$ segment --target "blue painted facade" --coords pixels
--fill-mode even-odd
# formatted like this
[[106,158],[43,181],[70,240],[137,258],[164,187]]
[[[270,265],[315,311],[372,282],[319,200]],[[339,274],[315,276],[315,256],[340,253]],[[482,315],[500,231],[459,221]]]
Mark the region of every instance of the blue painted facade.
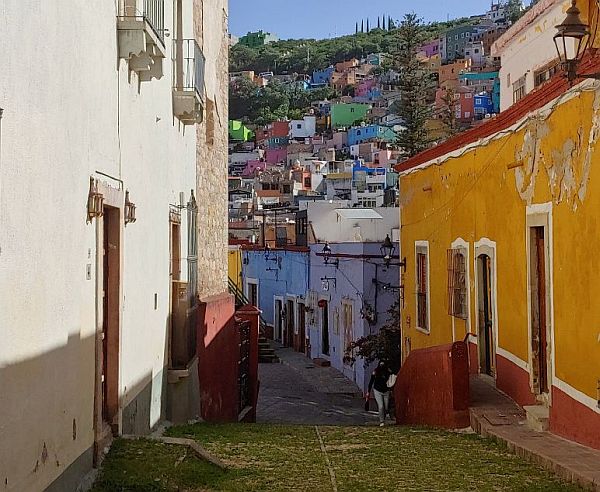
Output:
[[494,106],[491,95],[487,93],[481,93],[473,96],[474,102],[474,112],[476,116],[480,118],[485,116],[485,115],[494,113]]
[[317,70],[313,72],[312,79],[312,83],[315,85],[326,85],[330,83],[332,75],[335,69],[333,66],[331,66],[323,70]]
[[242,249],[242,284],[247,297],[249,292],[248,283],[256,283],[258,287],[258,306],[266,323],[272,326],[277,326],[274,312],[275,302],[275,297],[280,296],[284,301],[291,296],[304,298],[309,288],[309,264],[310,256],[308,251],[292,251],[280,249],[275,249],[267,251],[256,249]]
[[390,142],[394,141],[396,139],[396,135],[394,131],[384,126],[378,125],[364,125],[366,126],[353,127],[348,130],[348,146],[354,145],[374,139],[378,139]]
[[[326,264],[320,254],[324,244],[311,244],[309,308],[313,309],[307,318],[307,333],[310,343],[310,354],[312,358],[320,357],[329,360],[331,364],[359,386],[362,390],[366,391],[373,366],[366,367],[361,359],[351,365],[344,359],[347,343],[369,334],[376,334],[388,319],[388,311],[398,298],[398,291],[388,287],[399,286],[399,266],[385,267],[381,258],[380,243],[330,243],[332,254],[331,260],[335,260],[336,253],[346,256],[337,258],[340,265]],[[328,331],[329,349],[324,346],[324,330]],[[396,254],[399,247],[396,243]],[[347,322],[350,317],[350,328]]]

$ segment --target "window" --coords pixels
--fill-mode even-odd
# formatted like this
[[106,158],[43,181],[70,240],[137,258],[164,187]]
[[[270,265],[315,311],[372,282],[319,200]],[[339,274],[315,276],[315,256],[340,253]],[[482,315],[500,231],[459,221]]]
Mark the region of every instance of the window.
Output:
[[474,51],[477,55],[479,53],[479,49],[476,48]]
[[350,108],[350,112],[353,113],[355,112],[355,108]]
[[482,103],[482,100],[480,98],[476,98],[475,100],[475,104],[479,104],[478,105]]
[[465,93],[464,95],[465,99],[469,99],[472,98],[472,94],[470,93]]
[[417,328],[429,333],[430,329],[429,316],[429,260],[428,256],[429,250],[428,242],[416,242],[416,284],[417,306]]
[[534,74],[534,84],[536,88],[541,85],[547,81],[558,71],[559,65],[556,60],[542,68],[535,71]]
[[459,38],[458,34],[455,35],[455,40],[458,40]]
[[302,124],[297,124],[296,128],[299,129],[301,129],[302,128]]
[[466,261],[464,251],[461,247],[456,249],[449,249],[447,253],[448,269],[448,314],[457,318],[468,319],[467,293],[466,270]]
[[471,113],[467,111],[464,113],[464,117],[466,118],[469,118],[471,115]]
[[525,88],[526,80],[526,76],[524,75],[517,80],[513,85],[513,103],[516,103],[524,97],[526,93]]

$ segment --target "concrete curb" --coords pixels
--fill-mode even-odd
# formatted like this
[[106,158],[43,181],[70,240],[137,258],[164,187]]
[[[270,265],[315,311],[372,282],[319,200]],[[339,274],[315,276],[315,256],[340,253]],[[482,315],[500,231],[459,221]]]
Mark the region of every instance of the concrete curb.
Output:
[[[501,431],[496,430],[491,424],[487,423],[484,417],[471,410],[470,414],[472,426],[475,431],[483,437],[492,439],[506,446],[509,451],[526,460],[542,467],[554,473],[563,480],[573,483],[587,490],[596,492],[600,492],[600,461],[597,468],[596,472],[592,471],[588,473],[570,465],[571,463],[561,461],[550,456],[542,454],[522,443],[503,435]],[[565,441],[565,443],[574,444],[569,441]],[[562,439],[555,436],[558,439]]]
[[144,439],[161,442],[165,444],[183,446],[190,448],[198,458],[203,459],[209,462],[224,471],[228,471],[229,467],[216,457],[210,453],[195,441],[191,439],[166,437],[160,436],[141,436],[125,435],[120,437],[129,440],[139,440]]

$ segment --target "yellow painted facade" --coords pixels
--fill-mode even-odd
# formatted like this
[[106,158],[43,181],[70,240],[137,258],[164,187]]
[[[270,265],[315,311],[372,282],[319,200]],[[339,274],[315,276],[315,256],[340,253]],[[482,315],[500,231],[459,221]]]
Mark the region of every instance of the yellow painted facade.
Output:
[[233,281],[240,291],[244,290],[243,289],[242,282],[242,254],[240,246],[230,246],[228,253],[228,272],[229,278]]
[[[586,82],[492,138],[402,173],[400,179],[402,256],[407,257],[407,269],[404,275],[404,306],[402,324],[405,350],[438,345],[464,339],[468,332],[478,333],[476,305],[476,268],[477,244],[495,247],[492,263],[492,282],[495,332],[500,352],[530,372],[531,365],[530,317],[531,307],[528,291],[530,283],[528,240],[529,228],[545,217],[547,221],[548,287],[551,372],[551,385],[567,384],[573,394],[580,392],[588,404],[600,398],[600,303],[595,298],[600,289],[600,145],[600,85]],[[468,320],[459,319],[448,314],[448,250],[457,239],[468,243],[467,268]],[[430,334],[415,328],[417,317],[416,244],[427,240],[429,248],[429,288]]]

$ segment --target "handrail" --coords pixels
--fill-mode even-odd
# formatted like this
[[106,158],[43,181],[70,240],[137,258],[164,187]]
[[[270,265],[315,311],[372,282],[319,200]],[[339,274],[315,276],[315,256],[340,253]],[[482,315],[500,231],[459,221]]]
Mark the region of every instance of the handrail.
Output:
[[[234,296],[238,305],[242,306],[251,304],[250,302],[243,292],[238,287],[234,280],[228,277],[228,284],[230,293]],[[259,317],[259,331],[264,335],[267,323],[262,314]]]

